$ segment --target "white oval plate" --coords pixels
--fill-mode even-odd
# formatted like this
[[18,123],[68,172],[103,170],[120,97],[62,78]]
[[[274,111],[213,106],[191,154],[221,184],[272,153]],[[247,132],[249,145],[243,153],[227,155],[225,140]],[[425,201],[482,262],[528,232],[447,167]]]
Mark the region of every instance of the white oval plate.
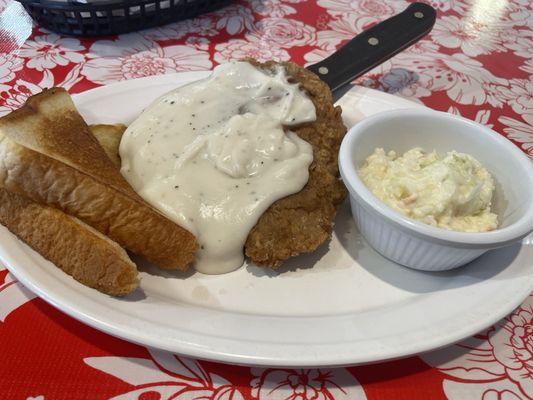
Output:
[[[21,282],[48,302],[86,324],[130,341],[195,357],[233,363],[278,366],[331,366],[373,362],[410,355],[445,346],[482,330],[503,317],[520,304],[533,288],[533,239],[504,249],[490,252],[466,267],[442,273],[426,273],[403,268],[379,256],[361,238],[354,226],[347,205],[339,211],[332,240],[312,254],[290,260],[279,274],[253,266],[246,266],[235,272],[219,276],[209,276],[196,273],[181,276],[151,267],[142,267],[140,289],[125,299],[112,298],[79,284],[17,239],[4,228],[0,228],[0,258]],[[74,97],[76,104],[88,123],[130,123],[140,111],[159,95],[181,84],[204,77],[206,72],[151,77],[123,82],[85,92]],[[372,90],[356,87],[343,97],[341,103],[347,125],[353,125],[361,118],[383,110],[419,106],[403,99]]]

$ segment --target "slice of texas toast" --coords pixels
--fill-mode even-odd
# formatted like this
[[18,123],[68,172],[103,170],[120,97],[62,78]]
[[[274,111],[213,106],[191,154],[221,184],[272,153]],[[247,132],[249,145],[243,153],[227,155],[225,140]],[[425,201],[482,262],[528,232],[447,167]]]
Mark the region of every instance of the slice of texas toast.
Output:
[[75,279],[86,285],[108,294],[118,296],[126,295],[135,289],[138,285],[136,266],[129,258],[126,252],[117,244],[94,229],[75,218],[68,215],[57,209],[36,203],[22,196],[11,193],[4,189],[0,189],[0,222],[31,247]]
[[133,190],[99,144],[77,111],[68,93],[60,88],[52,88],[30,98],[24,106],[0,119],[0,187],[25,196],[36,202],[58,208],[69,214],[78,218],[106,235],[124,247],[163,268],[184,269],[193,261],[197,243],[192,234],[166,218],[141,199]]

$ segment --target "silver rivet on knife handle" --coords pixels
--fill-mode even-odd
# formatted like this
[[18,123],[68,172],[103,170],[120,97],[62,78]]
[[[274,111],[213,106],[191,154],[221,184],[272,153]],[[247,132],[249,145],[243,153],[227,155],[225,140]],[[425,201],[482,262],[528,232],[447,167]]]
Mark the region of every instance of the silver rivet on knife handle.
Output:
[[322,75],[324,75],[328,74],[329,71],[327,67],[320,67],[318,70],[318,72]]
[[376,37],[372,37],[368,39],[368,43],[373,46],[377,45],[378,43],[379,45],[379,41]]

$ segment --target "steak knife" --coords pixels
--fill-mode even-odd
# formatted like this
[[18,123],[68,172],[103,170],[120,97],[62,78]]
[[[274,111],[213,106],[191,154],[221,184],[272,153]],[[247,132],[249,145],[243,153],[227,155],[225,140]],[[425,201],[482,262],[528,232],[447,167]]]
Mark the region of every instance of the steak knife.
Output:
[[335,101],[351,88],[350,82],[417,42],[429,33],[433,27],[436,19],[436,10],[428,4],[418,2],[410,5],[402,12],[377,24],[357,35],[346,44],[324,60],[306,68],[318,75],[331,88]]

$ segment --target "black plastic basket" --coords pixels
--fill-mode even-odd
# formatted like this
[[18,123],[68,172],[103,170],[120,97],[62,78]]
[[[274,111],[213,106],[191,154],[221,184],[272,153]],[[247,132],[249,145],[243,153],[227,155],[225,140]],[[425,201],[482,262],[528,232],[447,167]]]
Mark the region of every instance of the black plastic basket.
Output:
[[215,10],[231,2],[231,0],[111,0],[79,0],[58,1],[50,0],[18,0],[38,24],[43,27],[59,33],[78,36],[96,36],[120,34],[161,25],[197,16],[197,15]]

